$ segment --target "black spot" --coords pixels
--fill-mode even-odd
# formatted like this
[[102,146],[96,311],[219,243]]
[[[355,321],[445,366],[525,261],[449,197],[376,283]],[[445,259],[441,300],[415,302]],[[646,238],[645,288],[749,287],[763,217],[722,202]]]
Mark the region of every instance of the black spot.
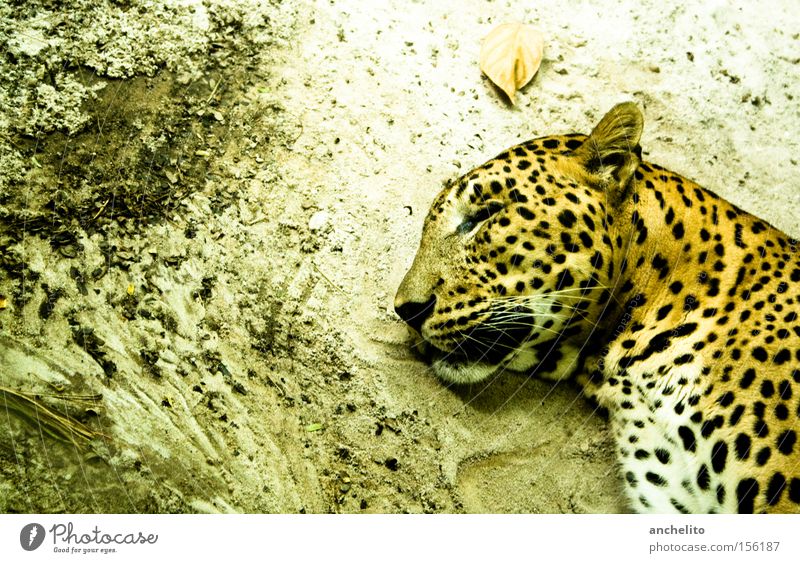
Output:
[[768,447],[763,447],[756,455],[756,463],[760,466],[764,466],[767,462],[771,456],[771,449]]
[[777,437],[776,443],[778,450],[785,455],[791,455],[796,441],[796,435],[795,431],[790,429],[783,432]]
[[533,220],[535,216],[534,215],[530,210],[523,206],[519,206],[515,208],[517,213],[523,218],[527,220]]
[[683,286],[683,285],[680,281],[676,281],[669,285],[670,290],[672,293],[677,295],[682,290]]
[[697,476],[696,481],[701,490],[708,490],[710,482],[710,477],[707,466],[704,464],[702,464],[698,472]]
[[556,286],[557,289],[573,287],[575,281],[568,269],[564,269],[557,277]]
[[558,148],[559,145],[559,141],[555,139],[547,139],[542,142],[542,144],[545,148],[552,149]]
[[629,471],[625,473],[625,476],[626,480],[630,486],[634,488],[637,486],[638,482],[633,472]]
[[759,486],[757,480],[750,478],[740,480],[736,490],[738,505],[738,512],[751,514],[754,510],[754,500],[758,494],[759,490]]
[[745,372],[740,382],[740,387],[743,389],[747,389],[751,385],[755,378],[755,370],[752,368],[748,368]]
[[559,213],[557,217],[562,224],[567,228],[571,228],[575,223],[577,219],[574,213],[571,210],[567,209]]
[[773,358],[773,363],[776,365],[781,365],[787,362],[791,359],[791,354],[789,350],[784,348],[779,351]]
[[657,486],[662,487],[667,485],[666,480],[660,475],[656,473],[652,472],[647,472],[645,476],[648,481]]
[[779,473],[775,473],[769,483],[766,491],[767,503],[771,506],[777,505],[786,486],[786,480],[783,474]]
[[637,237],[636,242],[638,245],[642,245],[645,241],[647,238],[648,230],[646,226],[642,225],[638,232],[638,236]]
[[666,318],[669,313],[672,309],[674,307],[670,304],[668,304],[658,309],[657,314],[657,320],[660,321]]
[[564,248],[569,252],[575,253],[580,251],[580,247],[572,242],[571,234],[564,232],[562,232],[560,236],[561,240],[564,245]]
[[516,267],[521,265],[523,262],[525,257],[522,255],[517,254],[513,254],[509,259],[509,264]]
[[727,444],[722,441],[717,441],[712,448],[711,457],[712,468],[717,473],[721,473],[724,469],[726,465],[728,449]]
[[516,203],[528,203],[528,198],[516,189],[512,189],[508,195],[509,199]]
[[635,458],[640,460],[649,458],[651,454],[647,451],[642,449],[637,449],[634,454]]
[[789,491],[789,497],[791,501],[797,504],[800,504],[800,478],[793,478],[790,484]]
[[660,448],[655,448],[654,452],[657,459],[663,464],[668,464],[670,461],[670,455],[668,451]]
[[736,456],[740,460],[745,460],[749,458],[750,452],[751,442],[750,437],[743,433],[740,433],[737,437],[735,441]]
[[686,426],[680,426],[678,429],[678,434],[682,440],[684,449],[690,452],[696,451],[696,439],[694,434],[691,429]]
[[672,232],[674,237],[678,240],[682,239],[684,235],[684,228],[682,222],[677,222],[673,227]]
[[761,362],[765,362],[768,357],[767,353],[763,347],[759,346],[752,350],[751,354],[757,361]]
[[722,407],[726,407],[730,405],[734,401],[735,397],[731,391],[727,391],[720,396],[717,401]]
[[690,312],[700,307],[699,303],[696,298],[692,295],[688,295],[684,298],[683,311]]
[[667,260],[659,254],[656,254],[651,263],[654,269],[664,269],[668,264]]
[[759,437],[762,438],[766,437],[769,433],[769,428],[764,420],[757,420],[754,425],[753,428],[754,433]]
[[674,498],[670,498],[670,502],[671,504],[679,513],[684,514],[690,514],[690,512],[685,506],[675,499]]

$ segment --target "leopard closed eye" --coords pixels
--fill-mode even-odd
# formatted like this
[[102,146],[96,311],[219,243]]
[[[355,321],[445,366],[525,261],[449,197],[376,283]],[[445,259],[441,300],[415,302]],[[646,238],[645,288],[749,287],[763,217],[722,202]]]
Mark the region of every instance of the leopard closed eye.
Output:
[[632,507],[639,512],[800,512],[800,446],[796,440],[800,409],[799,243],[774,227],[674,172],[641,160],[642,114],[633,102],[612,107],[590,134],[540,137],[511,148],[448,185],[436,197],[425,220],[419,250],[395,297],[395,310],[425,341],[434,373],[447,382],[461,384],[479,382],[506,368],[552,379],[576,378],[586,395],[607,409],[624,482]]

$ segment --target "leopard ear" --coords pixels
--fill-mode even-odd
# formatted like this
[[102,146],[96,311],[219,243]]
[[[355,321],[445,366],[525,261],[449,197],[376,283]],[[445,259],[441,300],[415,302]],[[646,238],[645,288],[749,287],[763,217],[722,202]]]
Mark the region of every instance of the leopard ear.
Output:
[[624,197],[634,173],[640,163],[641,149],[639,143],[643,127],[643,115],[633,102],[625,102],[615,106],[603,117],[583,144],[574,152],[580,159],[582,165],[594,183],[608,191],[610,196]]

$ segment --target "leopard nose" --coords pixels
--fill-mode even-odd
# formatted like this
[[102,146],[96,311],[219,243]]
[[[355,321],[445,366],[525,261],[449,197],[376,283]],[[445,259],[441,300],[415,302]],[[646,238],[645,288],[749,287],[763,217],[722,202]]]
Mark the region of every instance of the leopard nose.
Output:
[[429,300],[423,303],[417,302],[406,302],[395,306],[395,311],[404,321],[418,332],[421,332],[421,328],[423,323],[433,312],[436,301],[436,296],[431,296]]

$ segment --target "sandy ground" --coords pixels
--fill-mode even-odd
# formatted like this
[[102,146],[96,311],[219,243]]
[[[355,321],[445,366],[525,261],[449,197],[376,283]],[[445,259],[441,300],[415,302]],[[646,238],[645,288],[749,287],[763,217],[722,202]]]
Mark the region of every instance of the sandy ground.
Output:
[[[800,18],[792,0],[766,3],[603,2],[261,1],[70,1],[71,9],[52,11],[49,1],[37,0],[0,8],[0,199],[0,512],[625,512],[626,508],[603,417],[593,412],[572,383],[553,385],[510,373],[486,387],[446,388],[409,352],[407,331],[391,310],[393,294],[416,249],[424,211],[441,184],[522,139],[557,132],[586,132],[613,103],[633,98],[645,110],[645,158],[671,167],[797,237],[800,111]],[[511,108],[477,69],[480,40],[494,25],[517,19],[534,24],[546,34],[545,59],[538,74]]]

